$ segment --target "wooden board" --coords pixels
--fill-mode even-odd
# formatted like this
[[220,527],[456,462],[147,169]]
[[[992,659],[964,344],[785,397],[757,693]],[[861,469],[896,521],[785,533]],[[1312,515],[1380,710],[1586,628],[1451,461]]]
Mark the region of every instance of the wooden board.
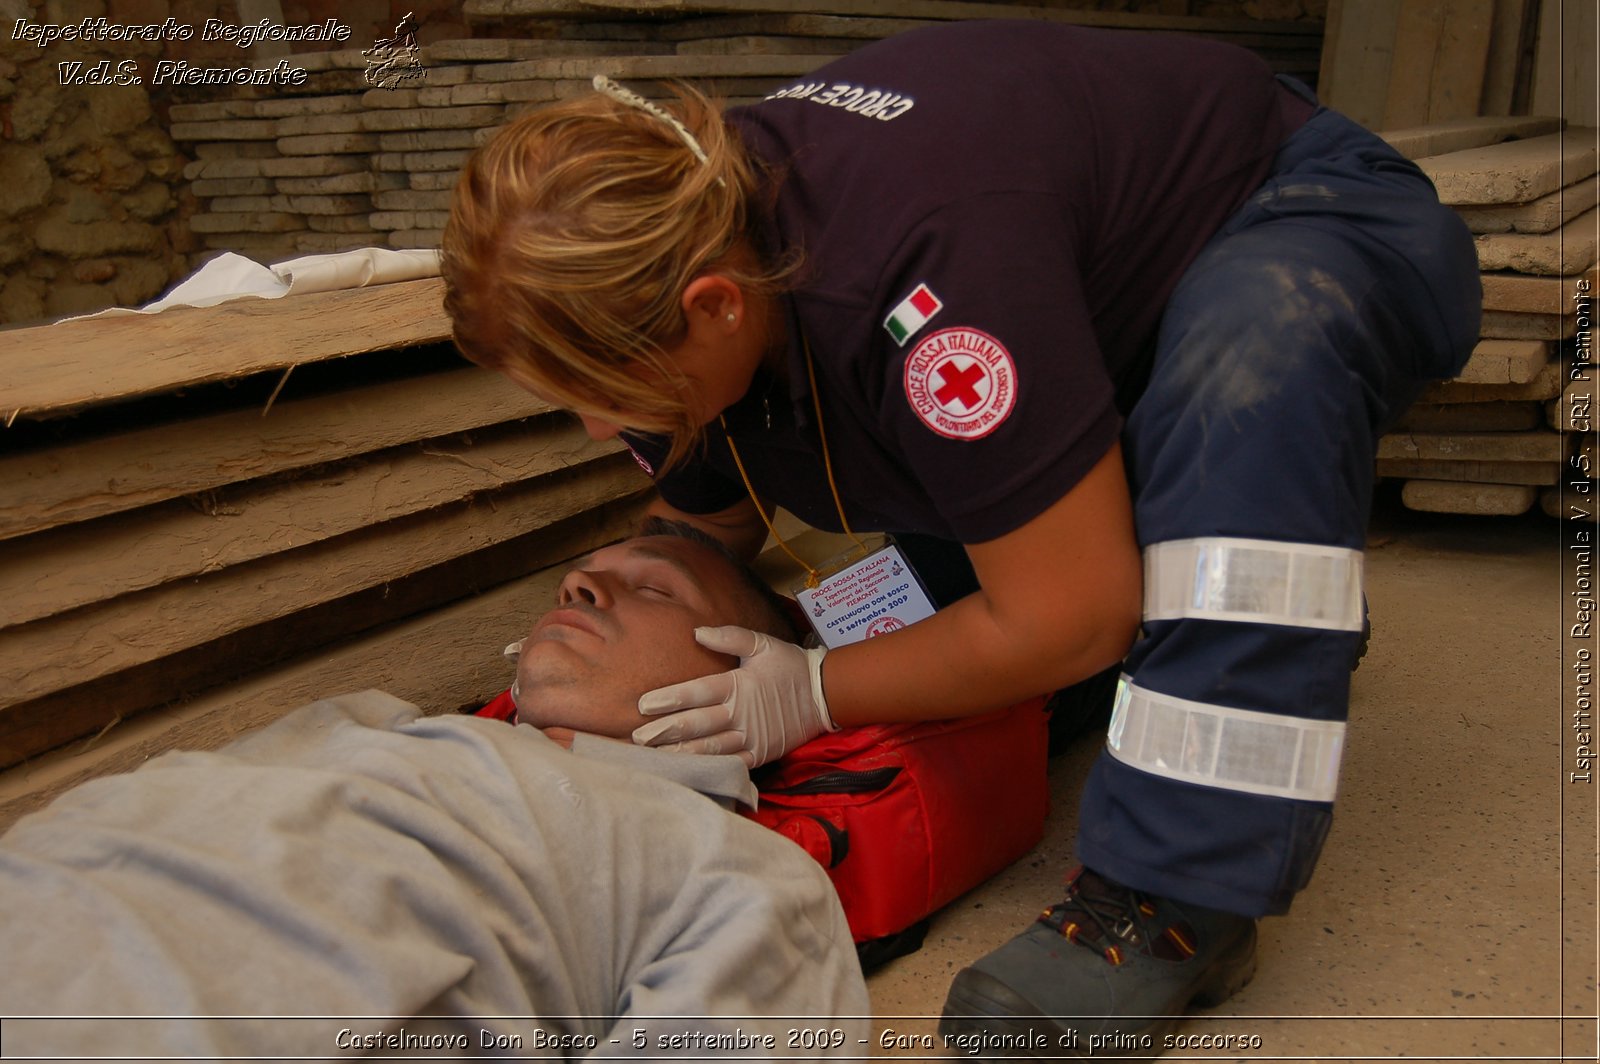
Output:
[[1474,117],[1381,131],[1379,135],[1396,150],[1413,160],[1491,145],[1507,140],[1527,138],[1558,132],[1563,124],[1561,118],[1550,116]]
[[1575,313],[1574,295],[1580,291],[1579,282],[1587,282],[1589,292],[1600,282],[1600,271],[1590,270],[1572,276],[1552,277],[1539,277],[1507,272],[1487,273],[1482,276],[1484,310],[1546,316],[1568,316]]
[[1434,433],[1515,432],[1535,429],[1546,422],[1538,401],[1517,402],[1436,404],[1432,403],[1418,403],[1409,408],[1392,430],[1396,433]]
[[838,57],[830,54],[816,55],[773,54],[765,55],[674,55],[657,55],[600,57],[583,59],[555,58],[483,65],[476,70],[476,81],[487,83],[529,80],[575,81],[585,83],[596,74],[629,80],[646,79],[774,77],[785,78],[804,74]]
[[1323,102],[1370,129],[1383,128],[1393,63],[1395,38],[1401,7],[1390,0],[1330,0],[1327,11],[1323,53],[1317,91]]
[[1557,432],[1536,430],[1527,432],[1453,433],[1449,434],[1411,433],[1390,434],[1380,439],[1377,450],[1378,459],[1409,459],[1488,462],[1562,462],[1566,452],[1565,437]]
[[[434,71],[439,65],[449,63],[476,63],[539,58],[563,55],[615,55],[623,49],[617,42],[596,40],[587,41],[543,39],[462,38],[436,41],[421,45],[418,51],[418,61],[429,70],[426,81],[429,86],[435,85]],[[636,52],[671,51],[669,44],[636,42],[628,50]],[[210,115],[184,115],[184,120],[214,117]],[[178,120],[178,107],[170,108],[174,121]],[[403,90],[375,90],[375,93],[392,93]],[[373,100],[382,100],[382,95],[374,95]]]
[[1536,486],[1557,484],[1562,469],[1559,463],[1503,462],[1481,462],[1395,458],[1378,460],[1376,469],[1379,476],[1396,478],[1483,483],[1523,484]]
[[1478,115],[1483,92],[1495,14],[1495,0],[1436,0],[1440,12],[1437,42],[1433,50],[1429,88],[1427,121],[1436,122]]
[[1410,509],[1428,512],[1489,516],[1514,516],[1527,512],[1537,500],[1538,491],[1535,487],[1519,485],[1467,484],[1418,480],[1406,482],[1402,490],[1402,502]]
[[1554,232],[1546,234],[1503,233],[1477,235],[1475,239],[1480,268],[1486,271],[1514,271],[1519,273],[1550,276],[1577,275],[1597,262],[1597,239],[1600,235],[1600,210],[1590,210]]
[[1417,402],[1438,403],[1467,403],[1534,400],[1540,401],[1550,399],[1560,394],[1565,378],[1560,364],[1552,361],[1532,380],[1524,383],[1504,384],[1479,384],[1450,381],[1428,384],[1418,397]]
[[[490,551],[483,560],[498,567],[521,560],[521,569],[500,568],[495,578],[461,586],[466,590],[490,589],[443,607],[371,633],[316,648],[297,660],[271,668],[239,640],[207,648],[211,660],[190,664],[191,675],[232,685],[132,719],[116,720],[114,708],[97,717],[85,716],[86,710],[113,704],[122,677],[112,678],[91,702],[82,697],[59,698],[54,708],[85,741],[52,739],[45,725],[53,717],[41,713],[33,728],[0,738],[0,753],[26,749],[30,758],[65,741],[73,744],[0,774],[0,823],[8,823],[76,783],[109,772],[128,771],[167,749],[210,749],[322,696],[378,686],[431,712],[452,712],[467,704],[480,704],[509,685],[511,673],[499,650],[551,601],[567,560],[629,534],[645,505],[642,497],[620,501],[512,542],[498,557]],[[443,575],[457,581],[473,575],[457,565]]]
[[955,0],[832,0],[820,5],[813,0],[466,0],[462,8],[469,25],[504,19],[521,20],[592,18],[604,13],[627,18],[650,17],[668,19],[711,14],[790,14],[825,13],[830,15],[951,20],[994,18],[1051,19],[1079,24],[1120,28],[1181,30],[1203,28],[1221,31],[1304,34],[1305,23],[1239,18],[1203,18],[1185,15],[1146,14],[1085,10],[1057,6],[959,2]]
[[457,370],[277,403],[266,416],[253,409],[202,417],[0,458],[0,540],[199,493],[225,485],[346,459],[354,455],[550,412],[550,405],[508,384],[500,375],[478,367]]
[[1399,6],[1391,71],[1383,117],[1383,128],[1397,128],[1476,115],[1481,97],[1493,17],[1493,0],[1404,0]]
[[1576,182],[1526,204],[1509,206],[1457,207],[1457,211],[1474,234],[1513,232],[1532,234],[1550,233],[1586,211],[1593,209],[1600,203],[1600,174]]
[[751,35],[685,40],[677,45],[676,52],[680,55],[765,55],[790,54],[839,56],[854,50],[861,43],[855,40],[794,36],[755,36]]
[[687,19],[659,24],[655,31],[662,39],[685,43],[735,37],[790,37],[862,43],[885,38],[911,29],[938,24],[942,20],[922,19],[857,17],[802,13],[798,14],[767,14]]
[[1496,0],[1479,113],[1486,116],[1511,115],[1523,109],[1518,103],[1525,105],[1527,93],[1526,75],[1531,78],[1531,61],[1524,62],[1524,39],[1531,34],[1528,15],[1538,5],[1532,0]]
[[300,477],[280,477],[217,489],[200,499],[172,501],[122,515],[114,521],[80,523],[16,541],[0,554],[0,629],[321,542],[415,513],[457,503],[621,450],[617,441],[594,442],[565,414],[552,415],[463,436],[431,440],[315,469]]
[[[208,308],[177,308],[157,314],[95,318],[6,331],[6,357],[0,360],[0,423],[18,415],[38,417],[229,378],[360,353],[448,340],[452,332],[442,304],[443,280],[434,278],[341,291],[271,299],[248,298]],[[108,357],[108,352],[139,352],[138,358]]]
[[1487,384],[1527,383],[1535,379],[1552,362],[1552,345],[1548,342],[1532,340],[1519,341],[1490,339],[1480,341],[1462,370],[1454,379],[1461,382]]
[[1563,132],[1421,159],[1417,162],[1435,184],[1442,202],[1452,205],[1497,205],[1526,203],[1596,173],[1595,130],[1582,127],[1570,127]]
[[1576,315],[1557,315],[1529,314],[1499,311],[1484,311],[1480,327],[1480,336],[1487,338],[1522,340],[1557,340],[1570,339],[1576,335]]
[[511,489],[482,496],[471,502],[397,520],[342,537],[130,595],[87,609],[9,629],[0,647],[0,722],[8,707],[161,658],[343,596],[391,582],[462,555],[498,544],[640,489],[646,483],[627,455],[612,455],[566,473],[549,475]]
[[1574,122],[1592,126],[1600,123],[1600,105],[1596,102],[1597,86],[1596,40],[1600,32],[1600,7],[1591,0],[1541,0],[1531,100],[1532,109],[1546,113],[1562,111]]
[[[913,17],[877,17],[878,7],[872,15],[842,15],[830,13],[767,13],[694,17],[658,23],[651,30],[652,36],[666,41],[688,42],[733,37],[764,39],[789,37],[840,42],[883,39],[911,29],[938,24],[945,19]],[[1180,27],[1167,23],[1157,27],[1124,26],[1130,29],[1146,28],[1223,40],[1268,54],[1290,51],[1311,51],[1312,75],[1323,37],[1316,22],[1273,23],[1258,33],[1252,31],[1258,23],[1179,16],[1184,19]],[[1051,15],[1021,15],[1049,21],[1073,22],[1092,12],[1055,9]],[[1002,9],[990,8],[990,17],[1018,17]]]
[[1394,58],[1390,59],[1389,76],[1382,111],[1382,128],[1402,128],[1409,125],[1420,125],[1429,119],[1430,86],[1434,77],[1434,60],[1443,30],[1442,17],[1445,0],[1399,0],[1395,21]]

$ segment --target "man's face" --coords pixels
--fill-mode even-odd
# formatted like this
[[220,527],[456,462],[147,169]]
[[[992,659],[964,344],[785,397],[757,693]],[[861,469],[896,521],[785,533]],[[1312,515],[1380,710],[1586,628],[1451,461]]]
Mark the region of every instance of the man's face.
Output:
[[557,726],[625,739],[646,720],[637,710],[638,698],[649,690],[732,668],[736,660],[704,649],[692,638],[695,627],[748,623],[739,575],[732,563],[707,547],[672,535],[634,539],[602,549],[578,561],[560,584],[557,607],[540,617],[524,641],[518,663],[519,721],[541,727]]

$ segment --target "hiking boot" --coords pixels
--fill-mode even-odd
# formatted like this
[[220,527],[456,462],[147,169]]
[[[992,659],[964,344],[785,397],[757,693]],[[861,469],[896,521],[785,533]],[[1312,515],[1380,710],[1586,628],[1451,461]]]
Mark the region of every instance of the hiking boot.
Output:
[[984,1059],[1077,1055],[1153,1057],[1162,1051],[1164,1036],[1175,1027],[1187,1007],[1219,1005],[1249,981],[1255,969],[1256,925],[1253,918],[1149,896],[1079,867],[1069,878],[1066,900],[1047,909],[1031,928],[957,974],[948,993],[939,1027],[948,1047]]

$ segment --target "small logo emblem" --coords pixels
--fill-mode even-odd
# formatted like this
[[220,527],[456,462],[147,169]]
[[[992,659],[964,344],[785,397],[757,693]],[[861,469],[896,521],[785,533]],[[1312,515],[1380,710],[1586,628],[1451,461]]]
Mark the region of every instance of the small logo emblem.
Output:
[[989,435],[1003,423],[1014,408],[1017,395],[1017,377],[1015,363],[1006,348],[992,336],[973,328],[946,328],[927,337],[908,356],[903,377],[909,405],[933,432],[952,439],[978,439]]
[[371,48],[361,51],[366,63],[364,78],[368,84],[381,88],[395,88],[407,81],[426,77],[426,70],[417,58],[418,42],[416,36],[418,25],[412,12],[407,12],[396,27],[392,38],[377,40]]
[[926,284],[919,284],[917,288],[893,310],[884,322],[884,326],[898,346],[903,347],[909,338],[943,308],[943,304]]

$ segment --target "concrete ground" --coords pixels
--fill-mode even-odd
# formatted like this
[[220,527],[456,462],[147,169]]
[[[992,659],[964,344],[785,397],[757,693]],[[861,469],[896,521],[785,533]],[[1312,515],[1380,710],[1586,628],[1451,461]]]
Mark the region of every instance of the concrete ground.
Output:
[[[1171,1050],[1168,1059],[1596,1059],[1595,786],[1567,782],[1574,757],[1571,662],[1581,644],[1568,636],[1562,610],[1579,575],[1563,559],[1558,523],[1537,513],[1514,519],[1450,517],[1405,512],[1387,495],[1381,498],[1369,541],[1367,588],[1375,634],[1356,677],[1337,816],[1313,882],[1288,915],[1262,922],[1259,972],[1231,1001],[1186,1020],[1178,1035],[1243,1035],[1260,1043],[1230,1052],[1200,1045]],[[941,1055],[926,1048],[952,976],[1026,926],[1056,895],[1073,853],[1078,787],[1101,742],[1087,737],[1051,763],[1054,802],[1044,841],[1028,858],[938,914],[922,951],[889,964],[869,978],[879,1055],[905,1059]]]

